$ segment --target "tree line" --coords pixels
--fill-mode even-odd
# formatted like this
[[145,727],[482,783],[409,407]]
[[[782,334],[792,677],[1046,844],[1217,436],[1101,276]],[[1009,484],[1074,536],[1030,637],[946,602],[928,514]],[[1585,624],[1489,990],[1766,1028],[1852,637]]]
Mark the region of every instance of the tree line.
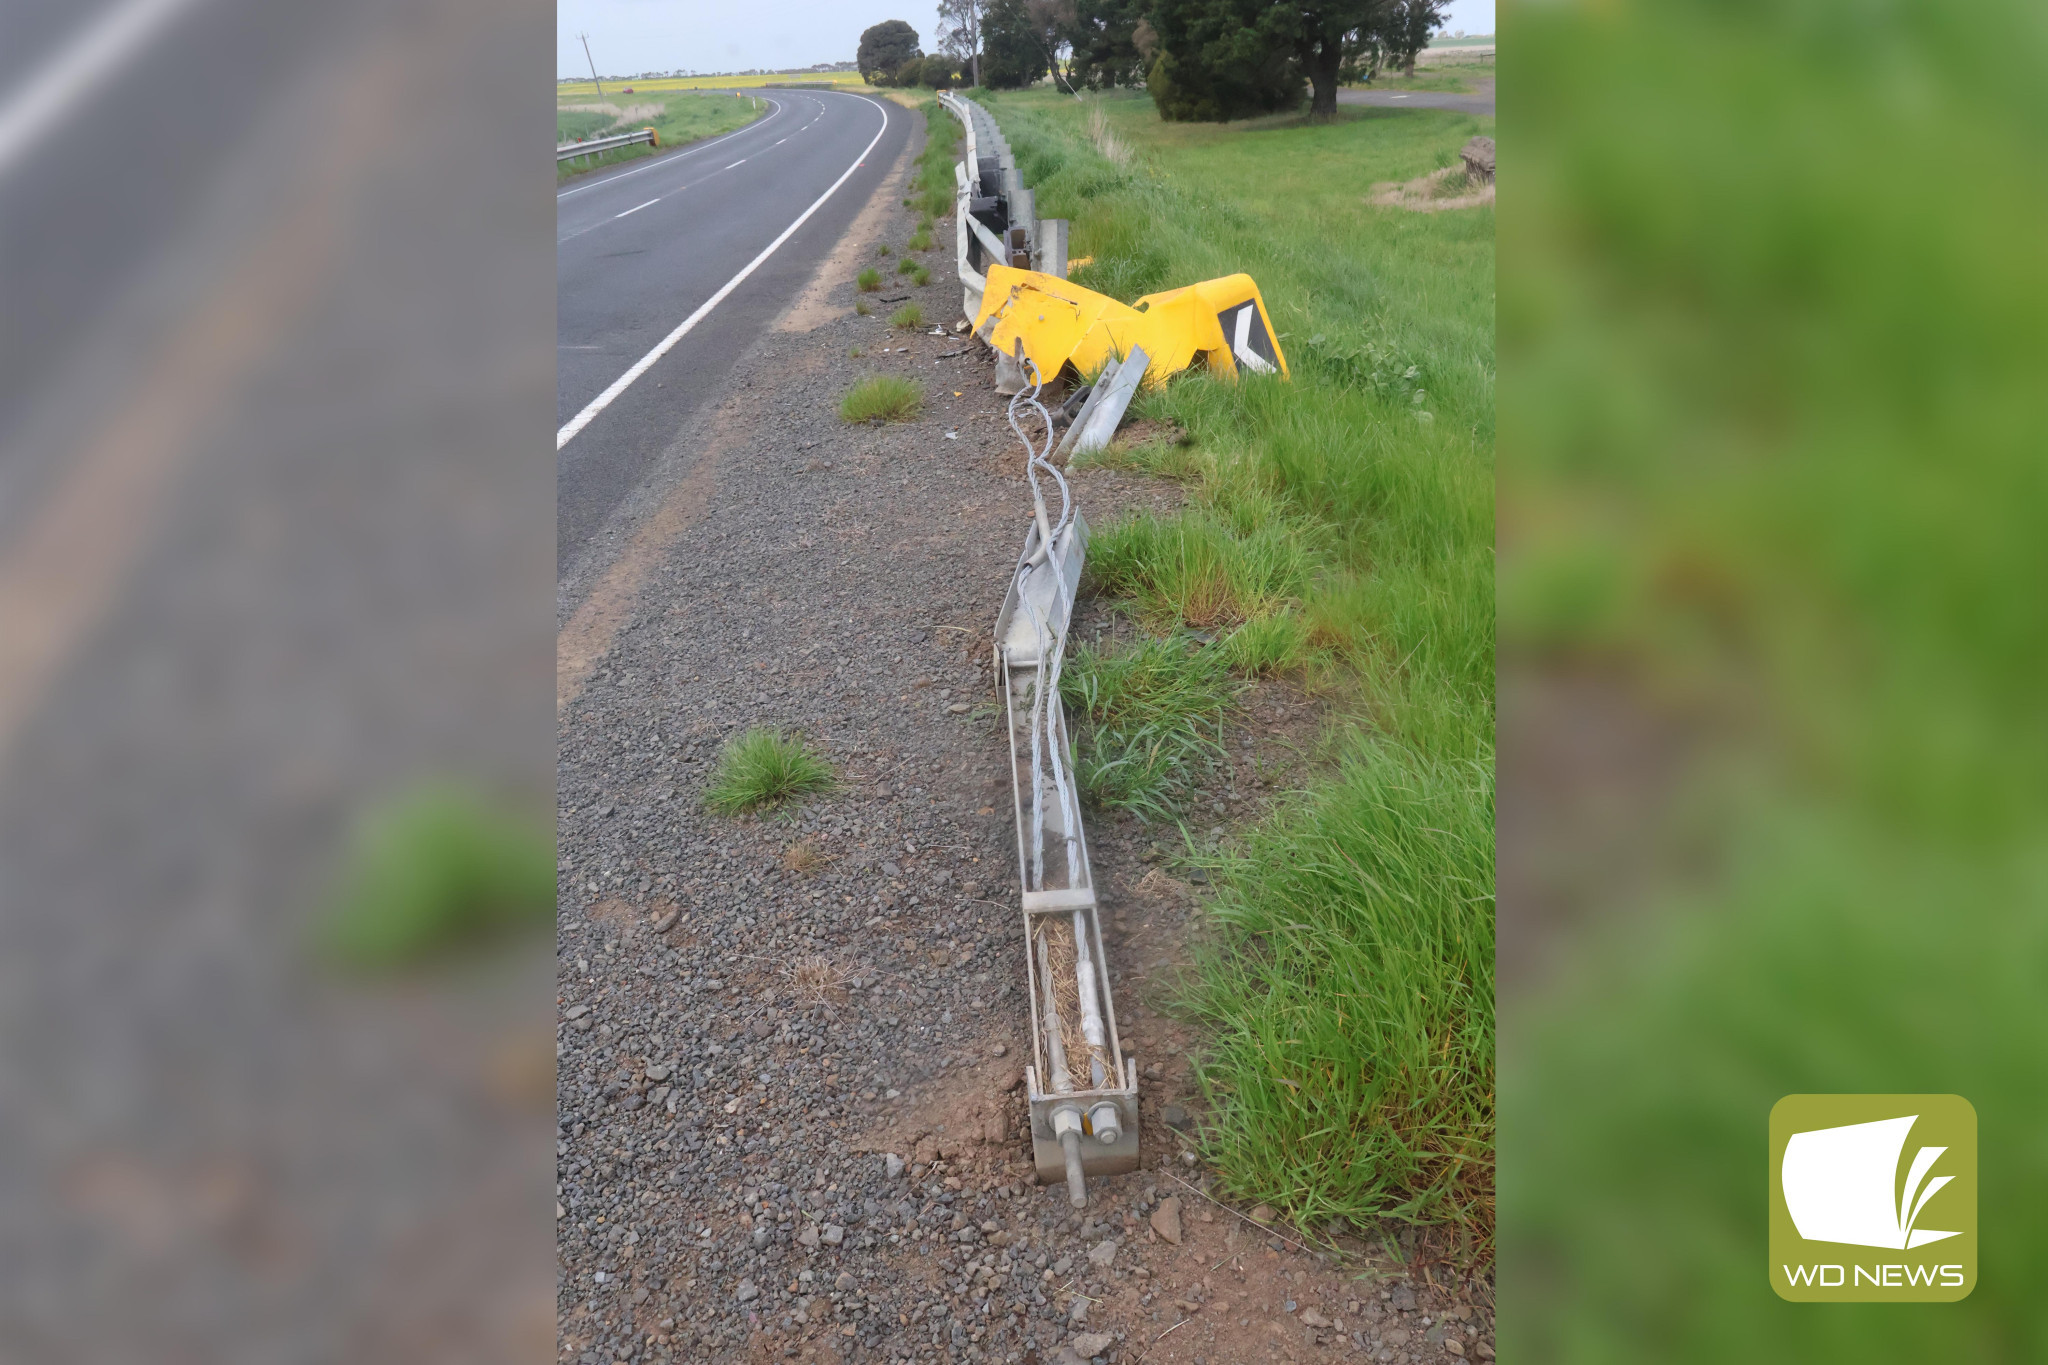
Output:
[[1296,109],[1306,97],[1313,117],[1334,118],[1337,88],[1397,67],[1412,75],[1416,57],[1442,23],[1447,0],[941,0],[937,54],[923,53],[917,31],[902,20],[888,20],[863,32],[856,65],[866,82],[886,86],[1021,88],[1049,77],[1063,90],[1145,87],[1164,119],[1217,121]]

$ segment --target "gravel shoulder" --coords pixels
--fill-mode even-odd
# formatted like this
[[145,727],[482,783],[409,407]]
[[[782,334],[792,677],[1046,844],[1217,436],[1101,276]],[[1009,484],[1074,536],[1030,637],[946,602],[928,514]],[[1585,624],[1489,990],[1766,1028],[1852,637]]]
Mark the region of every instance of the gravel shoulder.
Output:
[[[558,1348],[563,1361],[1129,1361],[1360,1358],[1412,1361],[1491,1356],[1490,1299],[1393,1275],[1390,1252],[1340,1263],[1207,1201],[1188,1143],[1187,1039],[1159,1007],[1186,946],[1193,891],[1159,867],[1158,833],[1121,820],[1090,824],[1129,1052],[1146,1068],[1145,1169],[1095,1183],[1085,1214],[1032,1181],[1020,1083],[1028,1041],[1015,906],[1014,834],[987,644],[1029,507],[1018,449],[981,348],[952,332],[960,300],[949,224],[936,233],[929,286],[886,285],[871,318],[854,315],[853,266],[907,240],[914,220],[900,205],[911,147],[806,297],[736,365],[723,397],[678,440],[619,528],[617,555],[565,590],[559,671]],[[840,787],[782,814],[726,820],[703,811],[700,793],[722,742],[755,723],[801,731],[835,763]],[[839,396],[872,371],[917,376],[931,399],[918,420],[882,427],[841,424]],[[1119,471],[1085,470],[1073,480],[1091,522],[1178,502],[1176,487]],[[1313,700],[1262,687],[1252,710],[1276,746],[1314,729]],[[1218,825],[1256,810],[1275,781],[1251,754],[1215,801]],[[893,331],[882,318],[911,297],[946,335]]]

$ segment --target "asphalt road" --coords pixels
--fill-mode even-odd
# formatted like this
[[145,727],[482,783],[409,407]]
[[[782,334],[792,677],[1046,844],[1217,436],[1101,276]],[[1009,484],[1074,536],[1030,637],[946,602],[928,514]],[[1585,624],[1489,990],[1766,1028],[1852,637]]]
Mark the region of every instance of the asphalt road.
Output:
[[1476,82],[1478,88],[1471,93],[1425,92],[1396,92],[1372,90],[1340,89],[1337,97],[1340,104],[1380,107],[1447,109],[1486,115],[1496,114],[1494,78],[1486,78]]
[[802,226],[672,348],[559,448],[557,462],[557,579],[572,571],[608,517],[717,388],[731,363],[804,285],[897,156],[913,128],[910,112],[886,101],[837,92],[764,90],[773,112],[743,130],[567,186],[557,195],[558,425],[567,425],[742,271],[850,170],[846,179]]

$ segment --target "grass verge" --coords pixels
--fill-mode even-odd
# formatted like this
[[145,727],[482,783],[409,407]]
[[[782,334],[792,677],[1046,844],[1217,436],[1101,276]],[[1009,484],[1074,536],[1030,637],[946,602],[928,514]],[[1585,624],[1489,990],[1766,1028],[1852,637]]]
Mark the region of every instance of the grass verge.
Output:
[[895,375],[870,375],[858,381],[843,398],[840,410],[842,420],[849,422],[908,420],[918,414],[924,399],[923,387],[916,381]]
[[[1245,270],[1258,281],[1291,365],[1292,379],[1186,377],[1140,396],[1133,415],[1184,427],[1189,440],[1117,451],[1106,458],[1188,485],[1182,509],[1101,528],[1088,553],[1092,587],[1124,600],[1155,640],[1123,655],[1075,651],[1066,681],[1084,741],[1076,763],[1098,805],[1172,819],[1200,788],[1232,716],[1225,685],[1276,673],[1320,694],[1333,718],[1333,763],[1232,849],[1200,853],[1218,888],[1184,1008],[1209,1026],[1198,1075],[1211,1101],[1207,1151],[1229,1189],[1289,1210],[1305,1226],[1334,1218],[1459,1224],[1483,1248],[1492,1237],[1493,223],[1491,208],[1419,216],[1369,204],[1372,184],[1421,176],[1492,121],[1444,111],[1349,108],[1329,126],[1290,116],[1222,126],[1162,124],[1144,96],[1073,99],[1029,92],[988,96],[1045,216],[1069,218],[1077,282],[1121,298]],[[1202,631],[1215,647],[1175,652],[1181,631]]]
[[810,753],[802,738],[764,727],[754,727],[729,743],[721,754],[705,795],[705,806],[716,814],[735,815],[773,805],[802,795],[831,789],[835,780],[829,764]]

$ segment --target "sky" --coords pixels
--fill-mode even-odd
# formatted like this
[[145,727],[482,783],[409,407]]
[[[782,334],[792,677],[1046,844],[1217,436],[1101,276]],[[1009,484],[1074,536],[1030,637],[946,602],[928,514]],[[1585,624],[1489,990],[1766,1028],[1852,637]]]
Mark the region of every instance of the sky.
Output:
[[[754,0],[745,3],[678,3],[674,0],[557,0],[558,76],[587,77],[589,72],[578,33],[587,33],[599,74],[625,76],[653,70],[727,71],[797,67],[854,59],[862,30],[887,18],[904,18],[917,30],[925,50],[933,50],[937,24],[936,7],[928,0]],[[1495,0],[1451,0],[1445,31],[1492,32]]]

